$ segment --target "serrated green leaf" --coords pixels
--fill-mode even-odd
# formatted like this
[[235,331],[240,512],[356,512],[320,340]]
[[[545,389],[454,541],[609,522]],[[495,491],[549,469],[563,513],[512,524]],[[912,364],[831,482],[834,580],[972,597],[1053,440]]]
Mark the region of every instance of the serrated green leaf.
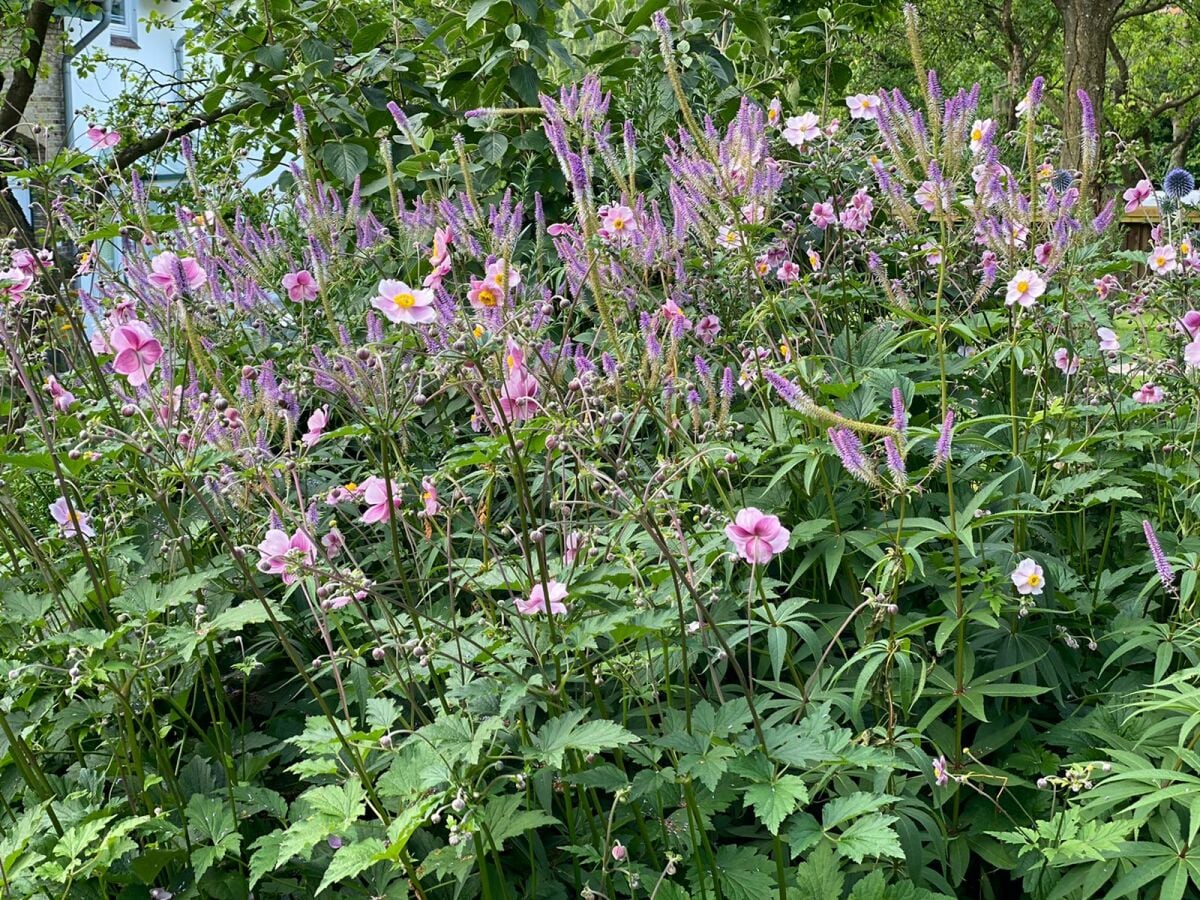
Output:
[[750,785],[744,792],[745,801],[753,808],[756,815],[766,826],[772,835],[778,835],[779,827],[783,820],[799,806],[808,802],[809,797],[807,788],[804,782],[798,775],[784,775],[772,782]]
[[382,859],[387,850],[383,842],[375,837],[350,844],[346,844],[336,851],[315,893],[319,895],[332,885],[356,877],[366,869]]

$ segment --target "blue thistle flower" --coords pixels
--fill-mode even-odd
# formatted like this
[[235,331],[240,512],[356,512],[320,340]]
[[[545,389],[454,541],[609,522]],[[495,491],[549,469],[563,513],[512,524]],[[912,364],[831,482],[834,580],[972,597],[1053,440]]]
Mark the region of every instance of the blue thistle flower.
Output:
[[1195,180],[1192,174],[1183,168],[1174,168],[1168,172],[1163,181],[1163,190],[1170,199],[1178,202],[1195,189]]
[[1067,191],[1074,182],[1074,177],[1072,172],[1062,169],[1058,169],[1051,177],[1051,185],[1055,190],[1060,195]]

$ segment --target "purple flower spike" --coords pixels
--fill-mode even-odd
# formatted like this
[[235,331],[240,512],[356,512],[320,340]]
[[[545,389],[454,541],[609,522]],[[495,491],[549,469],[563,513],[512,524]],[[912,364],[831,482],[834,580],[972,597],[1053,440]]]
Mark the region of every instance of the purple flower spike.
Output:
[[1162,548],[1152,525],[1148,520],[1143,520],[1143,526],[1144,534],[1160,581],[1165,590],[1171,591],[1174,589],[1175,575],[1168,559]]

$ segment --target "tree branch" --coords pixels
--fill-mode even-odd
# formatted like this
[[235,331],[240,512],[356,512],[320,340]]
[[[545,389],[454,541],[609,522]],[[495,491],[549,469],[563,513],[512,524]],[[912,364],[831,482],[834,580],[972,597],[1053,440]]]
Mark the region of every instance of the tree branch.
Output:
[[253,106],[255,101],[244,99],[210,113],[194,117],[176,126],[168,126],[129,145],[117,153],[114,158],[117,167],[123,168],[160,149],[172,140],[185,136],[225,118],[235,115]]
[[1118,99],[1126,93],[1131,77],[1128,62],[1121,52],[1114,38],[1110,34],[1108,48],[1118,70],[1118,76],[1113,85],[1113,93],[1114,99]]
[[0,107],[0,134],[6,134],[20,123],[35,87],[46,38],[54,7],[43,0],[34,0],[27,13],[24,24],[25,33],[29,35],[28,48],[23,58],[24,65],[17,67],[12,75],[7,92]]
[[1200,96],[1200,88],[1191,93],[1175,100],[1165,101],[1147,114],[1147,118],[1151,119],[1169,111],[1180,108]]
[[1171,0],[1148,0],[1139,6],[1133,8],[1123,13],[1118,14],[1113,18],[1114,27],[1130,19],[1145,15],[1162,9],[1170,4]]

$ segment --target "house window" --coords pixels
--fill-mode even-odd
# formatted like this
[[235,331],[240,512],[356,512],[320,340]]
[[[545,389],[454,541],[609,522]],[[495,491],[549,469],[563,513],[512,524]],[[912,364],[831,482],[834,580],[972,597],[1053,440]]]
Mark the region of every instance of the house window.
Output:
[[110,15],[110,30],[115,35],[133,38],[136,32],[137,12],[136,0],[111,0]]

